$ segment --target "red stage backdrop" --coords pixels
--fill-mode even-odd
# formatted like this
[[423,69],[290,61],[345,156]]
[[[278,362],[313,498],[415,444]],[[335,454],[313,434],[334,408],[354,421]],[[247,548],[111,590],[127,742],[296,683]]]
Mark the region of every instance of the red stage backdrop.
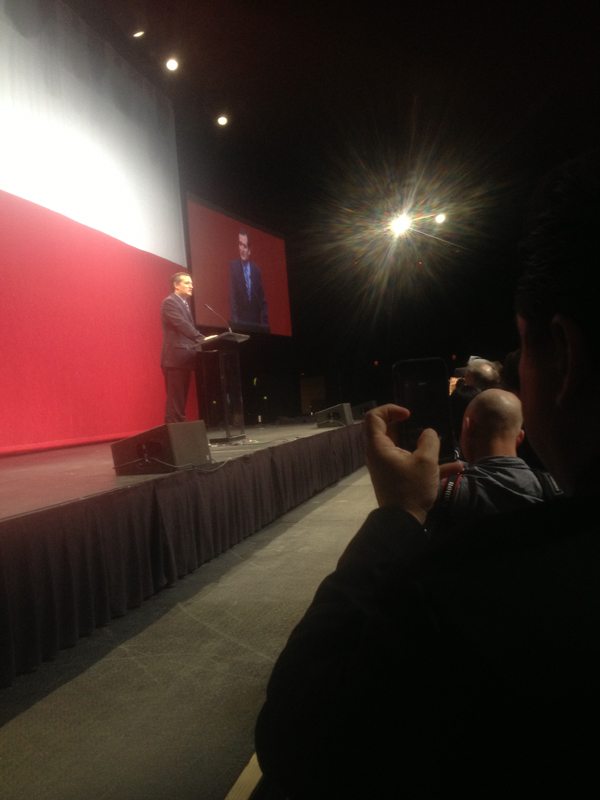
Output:
[[0,454],[120,438],[163,423],[165,394],[160,366],[161,333],[160,303],[169,290],[168,277],[187,263],[173,115],[170,102],[63,1],[0,4],[0,106],[2,113],[0,132],[0,340],[3,354],[0,360]]
[[3,348],[0,363],[0,454],[120,438],[162,424],[164,416],[164,391],[159,363],[161,346],[160,303],[169,292],[168,277],[181,267],[7,193],[0,192],[0,257],[2,280],[0,299],[0,339]]

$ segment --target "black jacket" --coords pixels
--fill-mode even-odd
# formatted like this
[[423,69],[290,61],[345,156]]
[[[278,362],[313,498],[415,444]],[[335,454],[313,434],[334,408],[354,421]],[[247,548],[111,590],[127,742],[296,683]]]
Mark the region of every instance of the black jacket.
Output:
[[194,368],[198,344],[205,338],[195,327],[191,313],[187,308],[183,300],[173,292],[163,300],[161,307],[161,319],[163,331],[163,340],[161,356],[161,368]]
[[432,541],[413,517],[397,509],[374,510],[342,555],[335,571],[322,582],[312,603],[275,664],[256,729],[256,751],[262,772],[292,800],[327,798],[391,798],[549,796],[584,796],[586,784],[597,785],[597,721],[600,708],[600,533],[595,498],[563,499],[497,515],[455,529],[450,537]]

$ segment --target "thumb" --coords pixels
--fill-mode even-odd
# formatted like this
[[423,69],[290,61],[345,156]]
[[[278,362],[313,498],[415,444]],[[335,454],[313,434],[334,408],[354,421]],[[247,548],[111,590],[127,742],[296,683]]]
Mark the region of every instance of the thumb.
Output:
[[433,428],[426,428],[421,433],[417,441],[417,446],[414,452],[415,455],[429,461],[433,461],[438,462],[441,442],[438,434]]

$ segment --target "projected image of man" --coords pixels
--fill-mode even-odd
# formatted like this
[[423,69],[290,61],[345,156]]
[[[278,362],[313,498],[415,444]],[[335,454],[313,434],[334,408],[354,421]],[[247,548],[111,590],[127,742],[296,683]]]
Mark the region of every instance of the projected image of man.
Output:
[[230,290],[231,324],[240,327],[269,333],[268,310],[267,303],[263,288],[261,272],[258,266],[250,260],[251,252],[249,237],[246,232],[239,232],[238,237],[239,259],[233,260],[230,264]]
[[189,301],[193,291],[192,277],[186,272],[177,272],[171,278],[172,292],[163,301],[161,307],[161,317],[163,332],[163,341],[161,357],[161,365],[165,379],[166,399],[165,423],[185,421],[185,408],[191,375],[195,368],[198,345],[205,337],[196,329]]

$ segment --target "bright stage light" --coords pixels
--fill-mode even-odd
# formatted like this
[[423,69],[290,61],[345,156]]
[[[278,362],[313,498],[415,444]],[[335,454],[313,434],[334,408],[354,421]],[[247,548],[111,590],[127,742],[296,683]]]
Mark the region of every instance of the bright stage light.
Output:
[[446,214],[444,213],[440,213],[435,216],[435,222],[438,224],[442,224],[446,219]]
[[174,58],[173,57],[168,59],[165,63],[166,68],[170,71],[175,71],[178,69],[179,65],[178,61]]
[[389,225],[389,228],[395,237],[399,237],[405,235],[408,231],[410,229],[412,220],[407,213],[403,213],[393,218]]

